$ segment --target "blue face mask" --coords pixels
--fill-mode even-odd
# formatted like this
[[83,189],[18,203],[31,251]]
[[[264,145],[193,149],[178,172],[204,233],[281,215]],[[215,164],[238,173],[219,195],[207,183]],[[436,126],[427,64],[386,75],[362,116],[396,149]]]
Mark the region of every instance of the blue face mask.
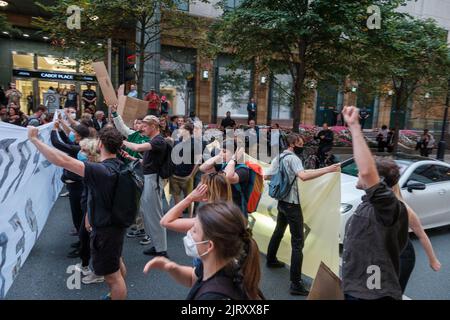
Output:
[[83,162],[87,162],[88,160],[88,158],[86,154],[80,151],[77,155],[77,159]]
[[75,143],[76,140],[75,135],[72,131],[70,132],[68,137],[71,142]]

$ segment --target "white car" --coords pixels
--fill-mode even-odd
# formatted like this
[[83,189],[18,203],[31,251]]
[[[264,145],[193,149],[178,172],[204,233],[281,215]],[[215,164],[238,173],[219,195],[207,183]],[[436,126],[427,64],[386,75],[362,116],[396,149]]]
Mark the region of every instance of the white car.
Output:
[[[402,196],[408,204],[417,214],[425,229],[448,225],[450,224],[450,164],[444,162],[405,154],[399,153],[392,156],[400,168],[401,176],[399,182],[401,189]],[[341,186],[341,212],[340,243],[342,243],[345,233],[345,228],[348,220],[361,202],[361,198],[366,192],[356,189],[358,170],[352,157],[342,163]]]

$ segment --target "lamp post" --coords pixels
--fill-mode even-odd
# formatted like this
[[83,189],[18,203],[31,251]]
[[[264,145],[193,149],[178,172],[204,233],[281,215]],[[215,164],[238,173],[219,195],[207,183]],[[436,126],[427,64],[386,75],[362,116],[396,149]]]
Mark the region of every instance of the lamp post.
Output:
[[427,129],[428,127],[428,121],[427,116],[428,112],[427,107],[428,109],[428,102],[431,96],[430,93],[426,93],[424,97],[425,99],[425,104],[424,121],[424,129]]
[[450,101],[450,90],[449,92],[450,86],[450,80],[449,78],[448,83],[447,92],[445,108],[441,134],[440,140],[438,146],[437,155],[437,159],[443,161],[444,161],[446,145],[445,137],[447,124],[448,112]]

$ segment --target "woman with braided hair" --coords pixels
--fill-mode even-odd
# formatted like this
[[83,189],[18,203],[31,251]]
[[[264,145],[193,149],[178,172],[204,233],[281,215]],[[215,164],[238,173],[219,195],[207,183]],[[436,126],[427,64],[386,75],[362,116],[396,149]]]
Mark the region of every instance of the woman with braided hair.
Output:
[[148,262],[144,269],[144,273],[148,273],[152,269],[158,269],[168,272],[177,282],[191,288],[187,300],[253,300],[264,299],[259,289],[259,284],[261,276],[258,246],[252,237],[251,233],[247,228],[247,222],[237,206],[230,202],[207,203],[199,209],[193,226],[184,238],[184,244],[187,255],[194,258],[200,258],[202,262],[197,268],[178,265],[164,257],[157,257]]

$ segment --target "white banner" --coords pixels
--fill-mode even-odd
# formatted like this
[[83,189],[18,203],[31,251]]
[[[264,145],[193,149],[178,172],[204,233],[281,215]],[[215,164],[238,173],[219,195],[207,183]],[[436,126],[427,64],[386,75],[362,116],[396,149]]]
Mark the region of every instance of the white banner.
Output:
[[[302,273],[314,279],[321,262],[325,263],[335,274],[339,276],[339,239],[340,217],[340,173],[325,174],[318,178],[304,182],[298,179],[299,193],[304,222],[304,245],[303,252],[304,258],[303,262]],[[265,187],[256,213],[251,214],[249,220],[253,227],[253,237],[257,241],[260,251],[266,254],[268,245],[276,225],[277,215],[277,201],[268,195],[268,182],[265,182]],[[291,252],[291,236],[288,226],[278,251],[277,258],[290,266]],[[268,164],[258,161],[262,168],[269,168]],[[250,158],[254,163],[258,160]]]
[[[47,220],[50,211],[57,199],[63,185],[61,178],[62,170],[50,164],[37,150],[32,143],[28,141],[26,128],[0,122],[0,299],[4,298],[8,290],[11,286],[19,271],[32,249]],[[53,123],[39,127],[40,139],[51,146],[50,135]]]

